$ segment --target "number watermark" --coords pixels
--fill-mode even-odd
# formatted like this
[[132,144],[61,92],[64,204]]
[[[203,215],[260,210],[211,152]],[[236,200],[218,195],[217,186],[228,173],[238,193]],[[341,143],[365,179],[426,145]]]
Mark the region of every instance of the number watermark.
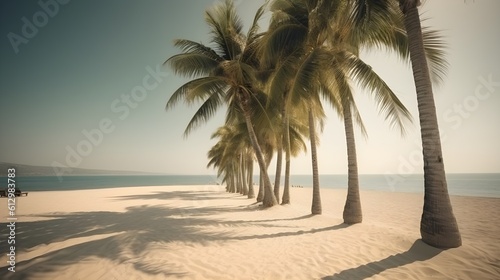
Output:
[[8,247],[7,259],[8,267],[7,269],[11,272],[15,272],[16,258],[16,246],[15,248],[16,240],[16,223],[17,219],[16,214],[16,172],[15,168],[8,169],[7,184],[7,201],[8,215],[7,219],[8,237],[7,239]]

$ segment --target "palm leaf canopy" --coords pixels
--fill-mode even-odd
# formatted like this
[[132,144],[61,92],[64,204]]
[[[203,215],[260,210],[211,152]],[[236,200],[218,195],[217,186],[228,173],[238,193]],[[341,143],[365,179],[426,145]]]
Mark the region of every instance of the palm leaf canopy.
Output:
[[[403,134],[405,123],[412,120],[410,114],[391,89],[375,71],[359,57],[360,49],[384,49],[392,51],[409,63],[408,42],[401,12],[396,1],[360,0],[341,1],[337,0],[328,1],[288,0],[275,0],[271,6],[273,16],[268,33],[263,37],[261,51],[264,66],[275,68],[269,85],[270,99],[276,103],[285,97],[284,93],[290,92],[290,97],[294,104],[300,100],[316,93],[322,94],[341,116],[341,103],[338,99],[343,97],[353,101],[354,99],[348,97],[352,91],[350,82],[346,83],[338,81],[341,76],[350,81],[355,81],[359,86],[372,93],[381,113],[388,119],[391,125],[400,129]],[[433,80],[437,82],[443,79],[447,68],[447,63],[444,57],[444,46],[438,31],[424,29],[423,38]],[[355,119],[363,131],[361,119],[354,107]],[[342,71],[342,75],[337,72]]]
[[256,15],[253,23],[246,36],[243,32],[243,26],[232,1],[227,0],[207,10],[205,14],[205,20],[210,30],[210,40],[208,45],[184,39],[175,40],[174,45],[180,49],[181,53],[173,56],[166,60],[165,64],[172,68],[174,73],[192,79],[177,89],[168,100],[166,106],[167,110],[175,106],[179,101],[183,101],[188,105],[201,103],[201,105],[188,124],[184,132],[185,137],[193,130],[210,119],[222,105],[232,102],[237,102],[236,96],[242,93],[252,93],[256,78],[256,68],[255,43],[261,35],[258,32],[258,22],[264,11],[264,7],[260,8]]
[[[406,62],[409,63],[409,50],[407,37],[404,24],[404,18],[399,7],[399,1],[359,0],[349,0],[352,4],[352,8],[350,12],[351,18],[357,32],[353,34],[352,40],[359,43],[359,45],[368,49],[374,48],[393,51]],[[449,65],[446,59],[446,45],[440,32],[427,27],[422,28],[423,41],[430,72],[433,83],[438,84],[443,81],[447,73]]]

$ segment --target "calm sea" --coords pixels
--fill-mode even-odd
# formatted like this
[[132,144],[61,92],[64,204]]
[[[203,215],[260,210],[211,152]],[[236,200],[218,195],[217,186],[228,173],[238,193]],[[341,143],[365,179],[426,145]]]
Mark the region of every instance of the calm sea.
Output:
[[[50,176],[16,177],[17,187],[24,191],[40,191],[73,190],[107,188],[138,186],[198,185],[216,184],[220,182],[215,176],[204,175],[112,175],[104,176],[65,176],[60,181],[58,177]],[[492,197],[500,197],[500,173],[492,174],[447,174],[447,178],[449,193],[453,195]],[[411,175],[360,175],[360,189],[365,190],[373,190],[397,192],[404,192],[423,193],[423,175],[413,174]],[[345,189],[347,184],[347,175],[320,175],[320,184],[321,188],[332,188]],[[307,187],[312,186],[312,175],[291,175],[291,185]],[[4,183],[2,185],[7,186],[7,177],[0,177]]]

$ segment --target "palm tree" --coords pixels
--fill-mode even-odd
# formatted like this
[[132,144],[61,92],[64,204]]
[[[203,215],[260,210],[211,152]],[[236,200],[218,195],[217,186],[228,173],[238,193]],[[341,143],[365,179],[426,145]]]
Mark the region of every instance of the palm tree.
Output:
[[432,82],[439,82],[443,79],[447,64],[443,57],[443,46],[438,33],[427,28],[422,29],[418,12],[419,0],[399,0],[387,1],[365,0],[352,0],[356,7],[355,12],[358,23],[367,24],[375,24],[379,21],[373,17],[384,17],[388,15],[396,15],[395,10],[400,13],[392,18],[395,22],[394,26],[402,26],[402,31],[398,37],[385,37],[386,32],[382,29],[379,36],[385,39],[400,41],[400,48],[398,52],[404,59],[410,58],[416,87],[419,116],[420,121],[424,163],[424,188],[425,194],[423,212],[421,223],[421,230],[422,240],[432,246],[443,248],[453,248],[461,245],[461,239],[448,194],[436,113],[432,90]]
[[218,177],[223,176],[222,182],[227,184],[227,191],[233,193],[238,192],[240,186],[239,185],[237,174],[239,162],[237,161],[238,157],[238,153],[236,152],[236,147],[242,143],[236,141],[240,134],[234,126],[226,125],[219,128],[212,134],[211,139],[218,138],[218,142],[211,148],[207,154],[209,161],[206,168],[212,166],[218,170]]
[[209,150],[208,154],[209,162],[207,167],[213,166],[218,169],[218,177],[223,176],[223,182],[228,183],[228,192],[238,192],[251,198],[256,197],[252,185],[252,178],[248,176],[253,172],[253,152],[246,127],[245,123],[241,122],[233,124],[226,123],[224,126],[218,128],[211,136],[212,139],[217,138],[218,142]]
[[173,68],[175,73],[194,79],[188,82],[175,91],[167,103],[167,109],[173,107],[179,100],[183,99],[190,104],[200,100],[204,102],[190,121],[185,131],[186,136],[194,128],[209,119],[223,103],[227,103],[231,106],[236,106],[241,110],[248,132],[253,150],[257,159],[264,182],[264,186],[271,194],[264,197],[263,206],[268,207],[278,204],[272,190],[266,167],[264,157],[252,124],[252,104],[256,94],[260,91],[255,75],[258,62],[255,56],[255,46],[259,37],[257,24],[264,11],[264,6],[258,9],[252,25],[247,34],[243,34],[241,21],[237,14],[232,1],[228,0],[206,11],[205,19],[210,29],[212,47],[188,40],[182,39],[174,41],[174,45],[181,48],[182,53],[169,58],[166,63]]
[[[259,143],[263,143],[261,145],[265,159],[266,170],[268,169],[272,159],[274,148],[272,144],[270,143],[269,139],[265,139],[261,136]],[[265,195],[265,194],[269,192],[265,187],[264,178],[262,171],[263,170],[259,170],[259,187],[258,194],[256,200],[258,202],[263,202]],[[272,192],[271,188],[268,189]]]
[[304,141],[304,137],[309,137],[308,120],[305,119],[304,111],[296,110],[292,106],[287,114],[283,114],[284,116],[283,122],[284,130],[281,126],[281,137],[283,141],[283,145],[285,148],[285,172],[282,201],[282,204],[290,204],[290,179],[291,157],[297,157],[301,151],[307,152],[306,144]]
[[384,46],[397,52],[403,51],[406,42],[405,37],[397,23],[393,20],[394,12],[383,14],[373,12],[369,21],[362,21],[360,25],[357,19],[357,7],[352,3],[336,1],[337,3],[329,3],[330,18],[324,26],[328,26],[328,43],[336,57],[335,86],[339,95],[337,99],[330,99],[331,104],[337,109],[344,121],[346,137],[348,164],[348,191],[343,214],[344,222],[348,224],[358,223],[362,221],[362,215],[360,197],[356,149],[353,124],[353,118],[360,127],[362,132],[366,136],[366,131],[358,113],[354,100],[351,86],[349,80],[355,81],[362,87],[373,93],[378,106],[392,125],[398,127],[404,135],[404,122],[411,119],[408,111],[386,83],[366,64],[359,57],[360,49],[364,47],[370,48]]
[[310,13],[304,3],[291,3],[294,1],[274,1],[272,8],[273,12],[273,19],[271,23],[270,30],[263,41],[262,48],[262,61],[266,68],[275,68],[270,88],[271,100],[282,100],[282,109],[286,118],[289,106],[297,106],[300,101],[308,113],[311,147],[313,178],[313,200],[311,210],[312,214],[321,214],[321,202],[319,192],[319,176],[317,163],[315,123],[315,117],[323,115],[320,101],[316,102],[319,98],[319,89],[316,85],[316,78],[313,73],[319,63],[321,52],[309,46],[315,39],[313,34],[309,32],[309,18],[302,15]]
[[[291,156],[296,156],[302,151],[307,151],[306,145],[303,139],[308,136],[308,126],[303,122],[308,122],[300,112],[294,112],[293,108],[289,108],[290,112],[286,115],[283,104],[273,104],[274,99],[266,102],[265,114],[263,111],[260,115],[262,117],[255,121],[255,125],[259,127],[259,132],[269,145],[269,149],[276,152],[276,168],[274,188],[274,193],[279,203],[280,184],[283,156],[283,151],[285,151],[285,181],[283,195],[283,204],[290,203],[289,183],[290,169],[290,160]],[[270,89],[266,88],[267,92]]]
[[[309,134],[311,150],[311,156],[313,175],[313,193],[311,211],[312,215],[320,214],[322,213],[322,209],[320,193],[319,176],[318,164],[317,159],[317,143],[316,124],[314,120],[314,115],[313,111],[315,106],[311,101],[309,111],[308,109],[309,129],[310,133]],[[320,106],[319,104],[315,104],[318,106]]]
[[399,5],[404,17],[405,28],[408,35],[410,57],[416,89],[421,131],[424,165],[424,187],[425,191],[423,211],[420,228],[421,235],[424,242],[432,246],[442,248],[452,248],[462,246],[461,237],[451,204],[447,188],[439,131],[430,75],[423,41],[422,29],[418,9],[420,0],[399,0]]
[[[268,45],[264,48],[263,58],[269,65],[275,65],[271,94],[278,95],[274,98],[280,100],[287,109],[291,103],[296,106],[299,99],[317,100],[316,110],[321,111],[319,95],[327,99],[344,119],[348,149],[349,173],[348,193],[344,215],[345,223],[361,222],[361,210],[359,196],[358,178],[352,119],[356,120],[364,131],[361,119],[355,105],[349,80],[356,80],[360,86],[373,92],[381,109],[392,123],[402,128],[404,119],[409,119],[409,113],[385,82],[367,65],[358,56],[360,45],[366,41],[367,32],[361,33],[353,29],[351,8],[346,2],[338,1],[277,0],[273,2],[274,15],[270,30],[263,41]],[[313,191],[316,195],[313,203],[319,203],[319,185],[317,173],[316,159],[313,155]],[[401,48],[398,39],[390,42],[393,48]],[[379,38],[371,36],[371,43],[380,41],[387,43]],[[319,213],[320,206],[316,206],[314,212]]]
[[253,184],[253,167],[254,161],[253,150],[249,150],[251,149],[247,150],[249,153],[247,156],[247,172],[246,177],[248,184],[248,198],[250,199],[255,198],[255,192]]

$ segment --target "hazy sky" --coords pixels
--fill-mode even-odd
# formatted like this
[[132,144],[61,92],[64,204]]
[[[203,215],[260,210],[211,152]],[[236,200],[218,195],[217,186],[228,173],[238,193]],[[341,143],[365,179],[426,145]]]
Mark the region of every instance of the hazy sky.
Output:
[[[193,132],[187,140],[181,135],[197,107],[179,106],[167,112],[163,109],[173,91],[187,81],[161,65],[169,57],[180,51],[172,46],[173,39],[182,38],[208,43],[208,30],[204,22],[204,10],[213,4],[215,0],[178,1],[58,0],[22,1],[9,0],[1,2],[0,81],[0,161],[39,165],[62,165],[72,167],[145,171],[175,174],[213,174],[213,170],[206,169],[207,160],[206,153],[215,142],[209,139],[211,133],[223,123],[223,111],[206,125]],[[457,0],[426,1],[421,10],[428,19],[424,24],[443,30],[448,46],[449,73],[443,84],[434,90],[442,139],[445,165],[448,173],[500,172],[500,67],[499,63],[500,35],[498,28],[500,24],[500,0],[461,1]],[[367,127],[369,138],[357,137],[359,172],[380,174],[393,173],[422,173],[421,146],[413,78],[408,64],[387,53],[373,51],[362,56],[385,79],[413,114],[415,123],[409,125],[407,137],[402,138],[397,130],[392,130],[377,112],[370,95],[360,92],[357,96],[358,106]],[[319,150],[319,169],[322,174],[346,173],[347,169],[343,123],[328,109],[328,121],[321,138]],[[241,1],[234,1],[247,27],[261,1]],[[292,174],[311,174],[310,154],[305,154],[292,161]]]

